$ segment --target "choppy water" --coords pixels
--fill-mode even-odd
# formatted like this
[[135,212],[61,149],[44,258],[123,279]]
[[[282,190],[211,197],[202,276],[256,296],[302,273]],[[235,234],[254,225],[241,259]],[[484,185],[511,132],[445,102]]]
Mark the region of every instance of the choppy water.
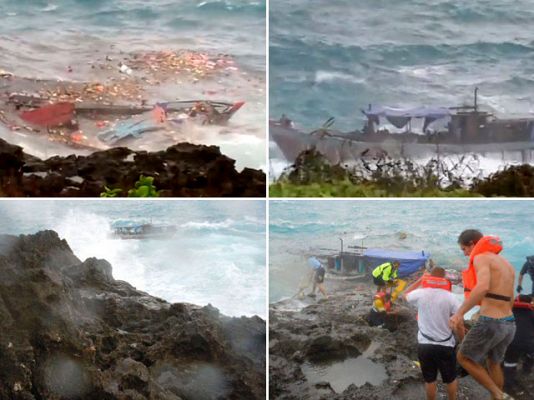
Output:
[[[231,79],[212,80],[195,84],[174,85],[171,93],[162,86],[154,96],[154,100],[187,99],[201,98],[231,101],[246,100],[246,106],[235,115],[227,129],[197,133],[198,141],[221,146],[224,153],[237,160],[238,167],[265,168],[265,18],[266,9],[265,0],[153,0],[148,2],[140,0],[60,0],[54,1],[22,0],[0,2],[0,68],[21,76],[51,79],[86,80],[99,79],[98,72],[90,69],[87,64],[112,53],[163,50],[185,50],[205,51],[211,54],[228,54],[236,60],[239,70]],[[41,145],[34,144],[25,137],[18,142],[37,155],[63,153],[51,146],[44,150]],[[0,127],[0,137],[9,138],[7,131]],[[67,66],[72,66],[73,72],[67,72]]]
[[[126,201],[39,201],[7,200],[0,202],[1,233],[28,234],[44,229],[53,229],[68,242],[75,255],[82,260],[91,257],[105,259],[112,264],[114,278],[127,281],[139,289],[172,302],[186,302],[202,305],[210,303],[229,316],[254,315],[265,317],[265,203],[261,201]],[[123,219],[175,225],[178,229],[177,235],[164,240],[121,240],[110,237],[110,224],[114,221]]]
[[364,116],[360,111],[370,103],[406,107],[425,105],[446,106],[472,104],[474,87],[479,87],[479,103],[499,114],[534,114],[534,31],[531,27],[534,16],[534,9],[530,0],[475,0],[469,1],[448,0],[270,0],[270,116],[277,119],[283,112],[306,129],[316,128],[332,115],[336,118],[336,127],[343,130],[361,128]]
[[[479,229],[485,234],[496,234],[503,240],[504,248],[503,254],[519,271],[525,261],[525,257],[534,254],[534,236],[531,227],[534,216],[534,201],[502,200],[434,200],[423,201],[413,200],[406,201],[400,200],[351,200],[304,201],[271,201],[269,210],[270,226],[269,256],[270,290],[269,297],[271,302],[293,295],[298,291],[299,282],[306,271],[306,258],[322,249],[332,249],[332,253],[338,253],[340,246],[339,238],[343,238],[345,249],[351,245],[428,251],[439,266],[462,269],[468,265],[457,244],[457,237],[463,230],[471,228]],[[527,292],[531,286],[530,278],[525,277],[523,286]],[[407,233],[403,240],[401,233]]]

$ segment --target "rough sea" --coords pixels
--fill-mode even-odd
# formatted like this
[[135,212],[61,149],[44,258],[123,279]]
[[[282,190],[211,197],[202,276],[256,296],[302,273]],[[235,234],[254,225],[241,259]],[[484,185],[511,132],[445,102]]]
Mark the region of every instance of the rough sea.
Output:
[[[238,70],[228,79],[214,79],[193,83],[187,82],[169,87],[161,87],[151,100],[198,99],[232,101],[245,101],[246,105],[237,113],[225,129],[210,129],[199,131],[191,140],[196,142],[219,145],[223,153],[237,160],[237,167],[265,168],[265,92],[266,0],[58,0],[52,1],[36,0],[0,1],[0,68],[21,77],[66,80],[91,81],[99,78],[87,65],[108,55],[115,57],[131,52],[192,50],[212,54],[227,54],[235,60]],[[35,138],[12,134],[0,126],[0,136],[24,146],[27,151],[39,156],[51,156],[57,154],[68,154],[72,151],[44,145]]]
[[[91,256],[110,261],[114,278],[127,281],[138,289],[171,302],[185,302],[201,305],[210,303],[228,316],[258,315],[265,319],[266,282],[265,277],[265,202],[248,200],[232,201],[188,200],[156,201],[114,201],[6,200],[0,202],[0,234],[29,234],[46,229],[54,230],[67,241],[76,256],[83,261]],[[123,240],[112,237],[111,223],[119,220],[174,225],[178,230],[175,235],[166,239]]]
[[[534,8],[530,0],[400,0],[270,0],[270,118],[278,118],[284,113],[299,126],[308,130],[317,128],[331,116],[336,118],[335,127],[342,130],[362,128],[364,119],[360,110],[371,104],[405,107],[428,106],[456,106],[473,103],[474,88],[479,87],[479,104],[500,116],[534,114],[534,31],[532,27]],[[282,156],[274,143],[270,143],[271,153],[271,170],[279,171]],[[484,168],[495,169],[496,163],[486,162]]]
[[[534,235],[531,228],[534,214],[534,202],[518,200],[407,200],[319,200],[297,201],[271,201],[269,211],[269,245],[270,303],[297,294],[299,283],[307,270],[306,260],[310,256],[319,253],[337,254],[340,249],[340,238],[344,240],[344,248],[354,245],[420,251],[424,250],[440,266],[461,270],[467,267],[468,261],[457,244],[458,235],[464,230],[472,228],[481,230],[484,234],[497,235],[502,239],[504,248],[502,255],[510,261],[518,272],[523,265],[527,256],[534,255]],[[529,293],[532,283],[526,275],[523,282],[524,292]]]

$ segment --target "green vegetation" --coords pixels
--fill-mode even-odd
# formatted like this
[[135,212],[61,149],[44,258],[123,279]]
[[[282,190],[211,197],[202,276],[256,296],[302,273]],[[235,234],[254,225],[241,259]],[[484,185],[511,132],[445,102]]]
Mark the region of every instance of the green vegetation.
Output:
[[119,196],[122,191],[122,189],[118,188],[112,189],[106,186],[104,186],[104,192],[100,193],[100,197],[106,198],[110,198],[119,197]]
[[[370,160],[360,160],[356,167],[332,165],[315,149],[310,149],[300,154],[293,165],[289,168],[274,182],[270,186],[270,196],[275,197],[471,197],[482,196],[482,192],[468,188],[463,178],[467,172],[474,172],[467,157],[461,157],[455,165],[434,159],[423,165],[418,164],[408,159],[396,160],[385,158]],[[473,185],[480,185],[480,181],[475,181]]]
[[135,188],[128,190],[128,197],[158,197],[159,193],[154,185],[153,186],[154,178],[152,177],[146,177],[141,175],[139,179],[135,184]]
[[[139,180],[135,183],[134,188],[128,190],[128,197],[159,197],[159,192],[154,185],[154,178],[149,176],[147,177],[140,175]],[[119,188],[112,189],[106,186],[104,186],[105,192],[100,193],[100,197],[106,198],[115,197],[119,197],[123,190]]]
[[355,184],[346,180],[329,183],[313,183],[305,185],[294,184],[289,182],[279,181],[270,185],[269,193],[271,197],[465,197],[482,196],[479,194],[473,193],[466,189],[442,190],[435,188],[427,188],[410,191],[407,190],[393,193],[371,183],[367,184]]

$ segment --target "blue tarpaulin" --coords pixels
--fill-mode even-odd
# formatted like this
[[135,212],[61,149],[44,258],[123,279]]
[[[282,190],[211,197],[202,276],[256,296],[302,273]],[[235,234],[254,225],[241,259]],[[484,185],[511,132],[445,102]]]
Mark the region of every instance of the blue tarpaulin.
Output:
[[399,270],[399,277],[404,277],[412,274],[425,266],[425,264],[430,257],[430,253],[423,251],[417,251],[389,250],[374,248],[369,248],[363,251],[366,258],[366,263],[371,265],[374,267],[388,261],[399,261],[400,265]]

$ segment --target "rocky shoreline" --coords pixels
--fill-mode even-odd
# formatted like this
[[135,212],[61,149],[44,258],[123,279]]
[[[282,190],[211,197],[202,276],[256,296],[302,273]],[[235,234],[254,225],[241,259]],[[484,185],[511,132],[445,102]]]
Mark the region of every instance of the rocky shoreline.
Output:
[[86,156],[71,155],[66,157],[56,156],[43,160],[24,153],[22,148],[0,139],[0,196],[33,197],[97,197],[104,191],[104,187],[121,188],[123,197],[132,188],[141,175],[154,177],[154,184],[160,192],[160,196],[183,197],[265,197],[266,177],[264,171],[246,168],[239,172],[235,169],[235,160],[221,154],[219,147],[180,143],[158,152],[135,151],[122,147],[96,152]]
[[106,399],[197,400],[236,399],[265,399],[265,321],[258,317],[231,318],[222,315],[212,306],[203,307],[181,303],[171,304],[137,290],[126,282],[114,280],[109,262],[92,258],[81,262],[73,253],[68,244],[52,231],[43,231],[33,235],[0,235],[0,375],[0,399],[29,400]]
[[[367,282],[353,283],[327,280],[328,299],[317,298],[293,299],[270,304],[269,381],[271,399],[289,400],[294,399],[309,400],[330,399],[341,400],[358,399],[375,400],[392,398],[401,400],[425,399],[421,372],[414,362],[417,358],[417,327],[414,310],[403,304],[398,304],[396,316],[390,316],[386,322],[387,329],[370,326],[367,320],[373,297],[373,286]],[[310,365],[332,364],[351,358],[365,358],[385,371],[386,378],[374,386],[368,383],[358,386],[352,384],[343,391],[336,392],[331,381],[310,381],[306,368]],[[470,377],[460,378],[458,399],[472,400],[487,399],[489,395]],[[518,374],[521,384],[528,389],[515,399],[530,399],[534,384],[528,377]],[[369,373],[363,370],[345,370],[342,374],[349,377]],[[444,386],[440,383],[438,398],[446,398]]]

